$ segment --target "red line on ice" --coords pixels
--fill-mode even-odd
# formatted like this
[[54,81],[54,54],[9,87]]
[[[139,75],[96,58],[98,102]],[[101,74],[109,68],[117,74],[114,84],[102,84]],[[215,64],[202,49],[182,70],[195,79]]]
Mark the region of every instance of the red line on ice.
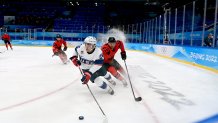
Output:
[[73,84],[75,81],[72,82],[58,89],[43,95],[33,98],[29,100],[28,100],[15,104],[1,108],[0,107],[0,111],[8,110],[16,107],[22,106],[22,105],[30,103],[43,98],[51,95],[65,89],[66,88]]
[[[146,109],[147,109],[149,113],[152,117],[153,118],[155,123],[160,123],[157,117],[153,112],[149,106],[146,102],[146,101],[142,99],[143,104]],[[138,90],[134,87],[134,89],[138,96],[140,96],[140,94]]]

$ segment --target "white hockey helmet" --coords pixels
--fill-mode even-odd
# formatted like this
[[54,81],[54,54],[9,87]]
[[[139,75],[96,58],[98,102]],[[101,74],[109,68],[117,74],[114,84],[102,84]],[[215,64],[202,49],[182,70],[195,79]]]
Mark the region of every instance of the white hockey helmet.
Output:
[[89,36],[85,38],[84,43],[88,43],[96,45],[97,41],[97,39],[96,38],[92,36]]

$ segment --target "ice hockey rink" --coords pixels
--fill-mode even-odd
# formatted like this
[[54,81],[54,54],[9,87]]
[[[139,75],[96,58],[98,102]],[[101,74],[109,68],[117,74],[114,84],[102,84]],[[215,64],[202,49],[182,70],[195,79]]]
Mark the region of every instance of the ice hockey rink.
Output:
[[[150,54],[137,51],[127,51],[127,59],[126,61],[136,97],[141,96],[143,100],[139,103],[134,100],[130,85],[126,88],[118,81],[115,87],[111,85],[114,89],[115,95],[110,95],[102,90],[93,83],[89,83],[90,88],[98,101],[107,118],[105,118],[86,86],[81,84],[81,75],[78,68],[74,66],[71,62],[63,65],[58,57],[52,57],[52,52],[51,47],[37,47],[15,46],[13,51],[10,50],[6,51],[4,46],[0,46],[0,79],[0,123],[101,123],[105,122],[112,123],[197,123],[214,115],[218,114],[218,74],[213,72],[198,68],[194,66],[181,63]],[[124,63],[121,59],[118,52],[116,57],[125,69]],[[68,48],[67,53],[69,58],[72,54],[73,48]],[[78,116],[84,116],[84,120],[79,120]]]

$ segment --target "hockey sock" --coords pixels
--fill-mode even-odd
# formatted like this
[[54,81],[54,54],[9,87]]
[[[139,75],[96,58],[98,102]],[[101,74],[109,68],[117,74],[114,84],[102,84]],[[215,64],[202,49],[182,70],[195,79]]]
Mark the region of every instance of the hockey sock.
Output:
[[110,66],[108,69],[108,70],[113,76],[119,80],[123,81],[122,80],[124,79],[116,70],[113,66]]
[[6,44],[6,47],[8,51],[8,44]]
[[122,67],[117,70],[125,77],[127,77],[127,74],[123,68]]
[[97,84],[101,89],[105,89],[108,90],[107,84],[99,77],[98,77],[94,80],[95,84]]
[[9,44],[10,48],[13,49],[11,44]]
[[112,78],[110,74],[108,73],[103,77],[107,80],[111,80]]

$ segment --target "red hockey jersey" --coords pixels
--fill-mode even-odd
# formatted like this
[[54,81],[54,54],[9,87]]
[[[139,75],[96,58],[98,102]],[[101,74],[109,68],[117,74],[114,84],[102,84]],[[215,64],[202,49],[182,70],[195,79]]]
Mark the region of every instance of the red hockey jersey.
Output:
[[10,36],[8,34],[4,34],[3,33],[2,40],[10,41]]
[[115,45],[114,49],[111,48],[108,43],[105,44],[101,47],[102,53],[103,51],[104,63],[111,63],[111,62],[114,58],[115,55],[119,48],[120,50],[121,48],[121,52],[125,51],[124,45],[122,41],[117,40]]
[[59,52],[57,51],[61,50],[61,46],[64,45],[64,47],[67,47],[66,41],[62,39],[61,40],[57,41],[59,40],[55,40],[54,44],[53,42],[53,48],[52,46],[53,52]]

